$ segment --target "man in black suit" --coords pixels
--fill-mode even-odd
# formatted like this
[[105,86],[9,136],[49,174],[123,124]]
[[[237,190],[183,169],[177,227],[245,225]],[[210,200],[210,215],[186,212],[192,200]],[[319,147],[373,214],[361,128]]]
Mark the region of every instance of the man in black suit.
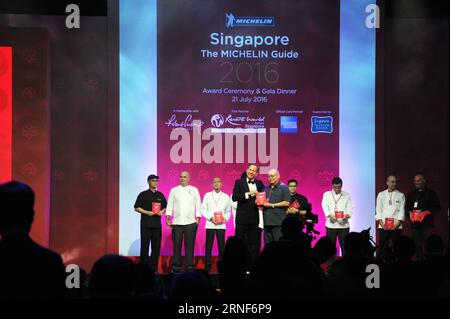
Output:
[[243,240],[248,248],[252,263],[254,263],[259,253],[260,246],[259,213],[258,207],[256,204],[256,195],[260,192],[264,192],[264,184],[259,180],[255,179],[259,172],[259,167],[254,163],[248,165],[244,178],[240,179],[235,182],[232,198],[233,201],[237,202],[236,217],[235,235]]
[[39,245],[32,240],[29,235],[34,216],[34,192],[29,186],[19,182],[9,182],[0,185],[0,288],[0,299],[5,298],[58,298],[67,297],[67,292],[65,284],[65,268],[60,255]]
[[434,226],[435,215],[438,214],[440,210],[440,202],[436,192],[428,188],[424,174],[417,174],[414,178],[414,183],[415,189],[407,194],[405,204],[405,210],[409,215],[411,220],[413,210],[420,210],[422,216],[424,212],[428,211],[431,215],[424,215],[423,221],[411,221],[411,234],[416,246],[416,260],[423,261],[424,257],[423,249],[426,239]]

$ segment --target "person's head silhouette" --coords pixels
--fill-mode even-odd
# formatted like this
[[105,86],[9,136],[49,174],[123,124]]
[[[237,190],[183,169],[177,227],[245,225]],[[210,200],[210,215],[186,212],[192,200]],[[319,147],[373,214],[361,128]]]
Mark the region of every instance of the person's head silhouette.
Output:
[[0,234],[2,237],[9,232],[24,232],[29,233],[34,219],[34,208],[35,194],[31,187],[23,183],[15,181],[0,184]]
[[283,239],[293,240],[298,239],[301,235],[302,230],[303,226],[302,221],[298,218],[294,216],[288,216],[283,220],[281,228],[282,236],[283,234]]
[[413,239],[407,236],[402,235],[398,238],[394,244],[393,250],[394,254],[400,262],[401,261],[410,261],[414,255],[416,250],[416,247],[414,242]]

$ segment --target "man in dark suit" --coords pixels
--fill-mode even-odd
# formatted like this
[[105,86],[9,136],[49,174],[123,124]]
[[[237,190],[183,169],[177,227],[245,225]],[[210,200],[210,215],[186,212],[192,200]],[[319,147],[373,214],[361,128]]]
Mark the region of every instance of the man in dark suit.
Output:
[[248,248],[250,254],[251,262],[254,263],[259,253],[260,246],[259,213],[258,207],[256,204],[256,195],[260,192],[264,192],[264,184],[259,180],[255,179],[259,172],[259,167],[254,163],[248,165],[244,178],[237,180],[234,186],[232,198],[233,201],[237,202],[236,217],[235,235],[243,240]]
[[9,182],[0,185],[0,288],[0,299],[5,298],[58,298],[67,297],[67,292],[65,284],[65,268],[60,255],[39,245],[32,240],[29,235],[34,216],[34,192],[29,186],[19,182]]
[[422,221],[411,221],[411,234],[416,246],[416,260],[423,261],[424,257],[424,253],[423,250],[426,239],[434,226],[435,215],[438,214],[440,210],[440,202],[436,192],[428,188],[424,174],[417,174],[414,178],[414,183],[415,189],[407,194],[405,204],[405,210],[409,215],[411,220],[412,210],[419,210],[422,216],[427,211],[431,214],[425,215]]

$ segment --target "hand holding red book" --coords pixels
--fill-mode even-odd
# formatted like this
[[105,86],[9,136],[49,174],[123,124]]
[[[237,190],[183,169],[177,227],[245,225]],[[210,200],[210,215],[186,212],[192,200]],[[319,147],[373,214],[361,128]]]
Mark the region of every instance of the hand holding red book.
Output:
[[156,214],[159,214],[161,210],[161,203],[157,202],[152,202],[152,212]]
[[421,214],[422,214],[421,210],[416,210],[418,209],[411,211],[410,218],[412,222],[420,222],[421,220]]
[[256,196],[256,203],[258,206],[262,206],[263,204],[267,202],[266,193],[264,192],[259,192]]
[[395,227],[394,218],[385,218],[384,227],[387,230],[394,230]]
[[224,219],[222,212],[214,212],[214,220],[216,224],[220,224],[224,223],[225,220]]
[[422,222],[425,218],[426,216],[431,214],[431,212],[429,211],[426,211],[422,212],[422,213],[418,219],[419,222]]
[[424,213],[423,211],[422,220],[420,221],[424,221],[423,220],[426,216],[427,215],[431,215],[431,212],[429,211],[425,211]]
[[337,211],[333,212],[335,213],[335,218],[338,219],[343,219],[344,217],[344,212],[342,211]]
[[295,201],[290,204],[289,208],[299,209],[300,207],[300,205],[296,199]]

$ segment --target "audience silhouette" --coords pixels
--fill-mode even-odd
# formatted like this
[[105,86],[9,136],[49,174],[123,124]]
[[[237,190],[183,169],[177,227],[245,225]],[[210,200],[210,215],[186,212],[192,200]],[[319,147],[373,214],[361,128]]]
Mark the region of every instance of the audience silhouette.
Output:
[[[102,299],[171,299],[178,300],[232,298],[275,298],[290,299],[323,297],[340,298],[376,298],[380,297],[397,298],[448,298],[449,264],[448,249],[440,235],[430,235],[425,242],[425,259],[422,263],[413,260],[416,248],[413,240],[407,236],[401,236],[394,242],[392,251],[388,252],[381,258],[374,259],[375,248],[368,231],[348,233],[345,242],[346,256],[333,262],[328,274],[323,271],[329,261],[335,254],[336,248],[328,237],[321,237],[312,248],[304,233],[301,220],[290,216],[286,217],[282,225],[282,236],[280,240],[266,245],[253,266],[250,262],[250,254],[244,242],[236,237],[228,237],[222,258],[217,264],[219,275],[218,285],[214,285],[210,275],[205,269],[197,269],[192,272],[167,275],[156,274],[152,268],[143,264],[137,264],[127,257],[116,255],[106,255],[95,261],[90,274],[81,269],[80,287],[75,290],[67,289],[65,267],[60,255],[35,243],[29,236],[34,217],[34,192],[28,185],[13,181],[0,185],[0,298],[79,298]],[[369,289],[366,284],[368,265],[380,266],[380,289]]]
[[65,284],[65,268],[60,255],[34,242],[29,235],[34,218],[34,207],[35,195],[33,190],[27,185],[16,181],[0,184],[0,297],[7,298],[64,298],[68,296]]

